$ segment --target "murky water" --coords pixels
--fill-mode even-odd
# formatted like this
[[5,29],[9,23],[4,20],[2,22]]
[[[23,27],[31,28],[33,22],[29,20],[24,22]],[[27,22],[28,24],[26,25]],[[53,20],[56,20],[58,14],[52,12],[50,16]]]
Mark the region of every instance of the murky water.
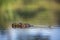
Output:
[[60,40],[60,28],[51,28],[53,29],[45,28],[29,28],[27,29],[13,29],[0,31],[0,40]]

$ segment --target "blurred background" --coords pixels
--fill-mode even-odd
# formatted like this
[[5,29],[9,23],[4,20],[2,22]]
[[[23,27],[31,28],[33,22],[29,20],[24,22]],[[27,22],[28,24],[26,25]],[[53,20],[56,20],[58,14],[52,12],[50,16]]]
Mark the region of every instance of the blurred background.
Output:
[[[60,27],[59,29],[60,25],[60,0],[0,0],[0,40],[60,40],[59,36],[60,38]],[[18,28],[14,29],[15,28],[10,28],[12,25],[12,23],[21,23],[19,22],[24,23],[26,23],[34,25],[37,25],[31,28],[27,28],[23,29]],[[47,27],[51,27],[49,26],[54,27],[56,28],[49,29],[51,28],[39,28],[42,27],[42,26]],[[59,25],[57,26],[55,27],[55,26],[53,25]],[[46,26],[43,25],[48,25]]]
[[[60,13],[59,14],[60,10],[60,2],[59,4],[60,1],[58,0],[0,0],[0,26],[5,27],[5,28],[8,27],[10,27],[8,26],[15,22],[19,23],[20,22],[24,23],[28,23],[36,25],[53,25],[60,24],[59,21],[60,21],[59,17],[60,17]],[[58,16],[58,15],[59,15],[59,16]]]

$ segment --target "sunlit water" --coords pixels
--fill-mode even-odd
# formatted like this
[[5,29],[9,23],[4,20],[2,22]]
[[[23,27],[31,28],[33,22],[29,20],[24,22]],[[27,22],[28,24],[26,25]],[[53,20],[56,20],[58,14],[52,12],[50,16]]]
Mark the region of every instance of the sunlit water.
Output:
[[[51,28],[53,29],[47,28],[30,28],[26,29],[28,28],[24,29],[17,29],[19,28],[13,29],[12,27],[12,29],[0,31],[0,40],[60,40],[60,28]],[[43,39],[46,38],[48,39]],[[38,38],[37,39],[37,37],[38,37]]]

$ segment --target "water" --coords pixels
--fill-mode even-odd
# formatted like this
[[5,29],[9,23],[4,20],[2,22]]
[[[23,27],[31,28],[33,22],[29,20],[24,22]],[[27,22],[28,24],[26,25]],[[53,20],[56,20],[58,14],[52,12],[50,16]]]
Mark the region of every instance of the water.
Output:
[[0,31],[0,40],[60,40],[60,28],[51,28],[53,29],[45,28],[33,28],[23,29],[19,29],[15,28],[17,29],[13,29]]
[[51,35],[51,40],[60,40],[60,28],[54,28],[56,29],[52,29],[51,32],[50,37]]
[[5,30],[0,30],[0,40],[8,40],[8,32]]

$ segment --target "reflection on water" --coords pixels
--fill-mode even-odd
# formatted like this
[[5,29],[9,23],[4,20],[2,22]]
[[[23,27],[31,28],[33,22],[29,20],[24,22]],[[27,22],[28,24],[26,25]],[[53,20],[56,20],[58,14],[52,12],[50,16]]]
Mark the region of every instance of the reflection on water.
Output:
[[0,30],[0,40],[8,40],[8,35],[7,31],[3,30]]
[[59,39],[60,35],[60,28],[55,28],[51,29],[47,28],[29,28],[27,29],[16,29],[4,30],[0,30],[0,40],[60,40],[60,37]]

